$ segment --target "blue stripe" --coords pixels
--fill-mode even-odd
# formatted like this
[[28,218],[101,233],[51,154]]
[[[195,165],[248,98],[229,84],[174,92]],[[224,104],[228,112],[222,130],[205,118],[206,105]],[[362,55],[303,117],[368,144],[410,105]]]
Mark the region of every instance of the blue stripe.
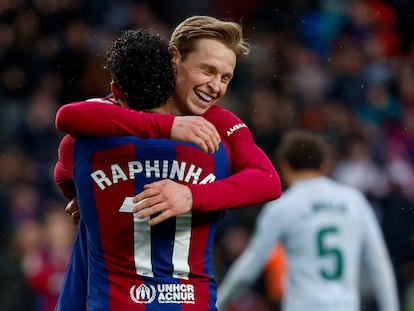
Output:
[[[103,251],[100,236],[100,232],[96,207],[96,205],[93,194],[93,186],[91,178],[84,178],[92,172],[92,157],[89,155],[100,145],[88,144],[85,140],[81,139],[76,141],[74,147],[74,179],[76,182],[76,190],[81,211],[81,219],[85,224],[87,228],[87,240],[88,252],[96,254],[103,255]],[[108,273],[102,274],[102,271],[106,271],[105,264],[103,261],[93,260],[93,257],[89,256],[89,267],[94,270],[100,271],[99,274],[92,272],[95,276],[99,276],[101,282],[94,282],[90,281],[91,273],[88,273],[88,289],[91,296],[100,297],[99,305],[104,308],[109,310],[109,290]],[[103,292],[107,295],[97,295],[96,292]],[[83,206],[88,206],[88,208],[81,208]],[[89,161],[84,161],[85,157]]]
[[[212,254],[214,243],[214,237],[224,213],[224,211],[218,211],[213,213],[210,225],[205,256],[206,261],[205,270],[205,274],[212,276],[209,280],[209,291],[210,295],[209,306],[209,310],[213,311],[217,309],[215,304],[217,297],[217,285],[215,281],[213,270],[213,254]],[[215,173],[218,180],[228,177],[231,173],[229,156],[223,144],[221,143],[218,151],[214,154],[215,164]],[[212,265],[207,265],[208,262]],[[208,260],[209,257],[212,260]]]

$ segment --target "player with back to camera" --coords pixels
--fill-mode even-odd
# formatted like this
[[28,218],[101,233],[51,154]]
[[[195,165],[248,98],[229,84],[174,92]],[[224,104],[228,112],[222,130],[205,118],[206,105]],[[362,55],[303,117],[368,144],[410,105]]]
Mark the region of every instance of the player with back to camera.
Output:
[[[171,107],[171,113],[177,116],[187,115],[220,116],[220,124],[211,121],[217,127],[221,128],[220,135],[226,138],[232,151],[232,176],[216,182],[203,185],[199,184],[182,185],[168,180],[152,183],[145,186],[145,190],[134,199],[137,202],[147,199],[144,203],[137,206],[136,211],[146,209],[142,217],[158,214],[149,223],[156,224],[170,217],[193,211],[208,211],[249,206],[275,199],[281,195],[281,186],[279,177],[270,160],[254,141],[251,132],[244,123],[230,111],[217,105],[226,92],[233,75],[237,60],[242,56],[249,53],[250,47],[243,37],[241,25],[234,22],[220,20],[213,17],[196,15],[186,19],[175,28],[169,41],[173,52],[173,60],[176,71],[176,87],[172,96],[169,100]],[[58,129],[66,133],[95,136],[104,135],[136,135],[149,125],[142,118],[142,114],[114,105],[103,105],[98,102],[79,102],[63,106],[58,112],[56,122]],[[166,122],[159,122],[159,126],[164,126]],[[153,114],[152,118],[159,117]]]
[[360,310],[359,282],[360,268],[365,269],[370,277],[379,309],[383,311],[399,311],[397,289],[392,268],[380,227],[370,204],[359,190],[341,184],[326,176],[327,152],[328,148],[326,142],[317,134],[300,130],[295,130],[286,134],[278,147],[276,159],[281,171],[281,175],[289,187],[280,199],[267,203],[258,218],[254,233],[245,251],[232,265],[219,286],[217,304],[220,310],[225,310],[226,303],[237,296],[259,276],[273,247],[279,243],[284,246],[287,258],[287,277],[282,306],[282,311],[353,311]]
[[[223,211],[191,213],[172,218],[151,228],[147,218],[139,219],[137,214],[132,212],[131,200],[135,193],[139,193],[146,183],[163,178],[171,178],[182,183],[207,183],[228,176],[230,172],[229,149],[225,139],[216,152],[208,153],[187,143],[182,143],[164,139],[142,139],[134,137],[75,137],[66,135],[59,146],[59,159],[55,169],[55,178],[63,193],[69,200],[77,195],[81,217],[75,248],[56,310],[125,310],[178,310],[178,305],[185,305],[184,310],[215,310],[215,284],[212,272],[212,249],[214,232],[223,215]],[[114,100],[130,105],[131,98],[136,101],[135,109],[149,110],[160,113],[169,113],[170,105],[165,103],[174,88],[174,72],[171,62],[171,54],[167,43],[158,36],[142,30],[124,32],[114,43],[109,52],[107,67],[111,72],[113,78],[112,89]],[[88,280],[79,275],[79,267]],[[215,116],[216,120],[220,122],[220,116]],[[120,68],[121,63],[127,67]]]

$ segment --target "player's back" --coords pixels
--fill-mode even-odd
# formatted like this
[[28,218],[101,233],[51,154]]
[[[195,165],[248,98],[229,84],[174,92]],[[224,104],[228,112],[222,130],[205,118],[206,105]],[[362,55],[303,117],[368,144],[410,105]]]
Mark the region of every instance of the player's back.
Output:
[[286,250],[288,265],[288,280],[286,289],[285,310],[313,310],[324,311],[359,310],[359,276],[360,260],[363,253],[367,237],[375,224],[374,217],[369,206],[361,194],[355,190],[335,182],[325,177],[320,177],[299,182],[286,192],[280,200],[279,214],[286,213],[282,218],[284,222],[280,234]]
[[147,219],[139,219],[137,215],[131,213],[133,196],[143,190],[144,185],[153,181],[168,178],[173,179],[181,183],[206,183],[229,176],[229,161],[227,151],[223,146],[213,155],[207,154],[190,144],[173,142],[169,140],[149,139],[144,140],[133,137],[103,137],[99,138],[81,138],[74,143],[74,176],[82,218],[87,229],[89,270],[88,277],[88,310],[144,310],[150,302],[155,311],[157,306],[174,310],[181,304],[188,304],[190,310],[209,310],[209,305],[214,297],[210,297],[209,288],[215,286],[211,264],[213,236],[218,222],[222,216],[220,212],[190,213],[170,219],[157,225],[150,227]]

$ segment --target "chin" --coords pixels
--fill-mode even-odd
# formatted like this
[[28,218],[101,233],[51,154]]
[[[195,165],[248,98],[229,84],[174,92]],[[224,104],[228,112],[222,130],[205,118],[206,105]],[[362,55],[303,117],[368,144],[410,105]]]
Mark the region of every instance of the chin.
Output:
[[190,112],[195,115],[202,115],[208,110],[210,106],[208,107],[200,107],[195,105],[191,105],[189,108]]

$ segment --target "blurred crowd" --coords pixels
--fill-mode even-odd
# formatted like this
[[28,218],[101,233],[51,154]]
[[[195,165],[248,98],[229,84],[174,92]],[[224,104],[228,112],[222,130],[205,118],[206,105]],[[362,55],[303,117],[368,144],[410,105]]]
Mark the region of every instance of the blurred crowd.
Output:
[[[172,29],[183,19],[193,14],[205,14],[242,22],[245,36],[252,46],[251,54],[240,61],[227,94],[221,103],[241,117],[251,129],[259,146],[273,159],[273,152],[283,134],[292,128],[304,128],[322,133],[332,145],[331,175],[334,179],[361,189],[373,204],[390,252],[399,288],[402,310],[414,310],[414,2],[377,0],[295,0],[291,1],[249,0],[169,1],[95,0],[0,0],[0,304],[3,311],[48,311],[53,309],[69,257],[76,229],[63,211],[66,203],[53,183],[53,169],[57,155],[57,147],[62,134],[54,130],[55,111],[63,104],[86,98],[104,96],[109,92],[109,75],[102,68],[107,47],[122,29],[137,27],[153,28],[168,37]],[[232,262],[244,250],[261,205],[229,212],[217,236],[215,259],[218,282]],[[235,303],[232,310],[277,310],[282,289],[268,286],[266,271],[242,303]],[[364,310],[376,310],[371,306],[370,291],[362,285],[364,296]]]

